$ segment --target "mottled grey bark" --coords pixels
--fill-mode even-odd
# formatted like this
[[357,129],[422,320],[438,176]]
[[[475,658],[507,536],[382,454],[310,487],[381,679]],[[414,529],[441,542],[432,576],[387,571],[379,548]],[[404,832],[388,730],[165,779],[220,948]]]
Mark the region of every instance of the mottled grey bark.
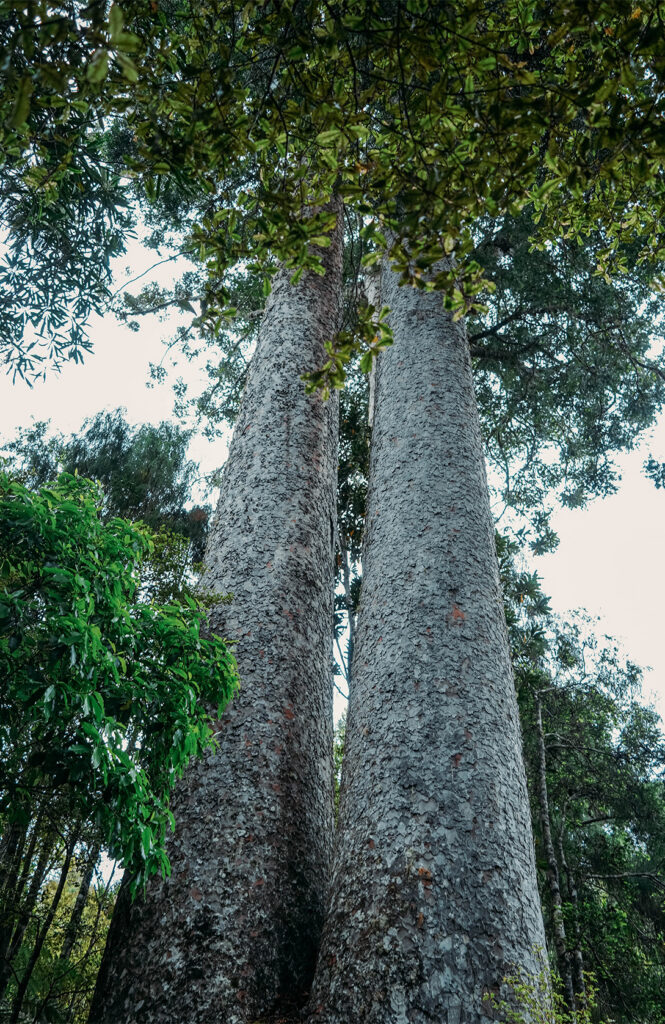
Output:
[[286,273],[278,275],[269,298],[221,485],[221,496],[205,559],[207,584],[235,598],[211,615],[213,629],[236,642],[241,689],[220,722],[219,751],[189,771],[173,802],[177,829],[168,849],[174,872],[168,881],[150,884],[146,898],[123,910],[109,948],[90,1020],[107,1024],[234,1024],[257,1020],[306,999],[321,931],[333,826],[332,737],[332,640],[333,550],[337,454],[337,402],[306,394],[299,374],[320,367],[326,358],[323,345],[337,330],[341,290],[341,219],[330,247],[324,251],[325,278],[306,273],[295,288]]
[[545,941],[537,885],[519,722],[498,575],[482,446],[465,329],[442,310],[441,297],[397,286],[397,275],[385,269],[381,299],[390,306],[395,342],[378,360],[362,590],[347,727],[340,817],[329,908],[310,1006],[313,1020],[334,1024],[453,1024],[482,1021],[493,1014],[484,995],[498,992],[507,972],[539,973]]

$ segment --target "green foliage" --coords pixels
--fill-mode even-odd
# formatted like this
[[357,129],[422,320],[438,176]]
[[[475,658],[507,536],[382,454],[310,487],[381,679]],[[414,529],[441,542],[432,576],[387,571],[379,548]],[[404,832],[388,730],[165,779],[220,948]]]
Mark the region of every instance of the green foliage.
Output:
[[[365,263],[376,261],[388,249],[399,274],[418,287],[441,288],[456,315],[481,308],[484,271],[474,256],[477,224],[516,213],[532,202],[537,217],[539,246],[596,235],[597,270],[603,274],[626,265],[622,244],[636,239],[635,260],[663,260],[661,167],[665,145],[662,128],[664,67],[661,0],[555,4],[521,0],[465,0],[464,4],[388,3],[369,0],[354,5],[295,0],[273,5],[208,0],[194,5],[127,0],[113,7],[62,5],[55,13],[43,2],[22,10],[6,1],[0,9],[4,106],[0,111],[5,207],[37,210],[29,236],[10,221],[11,232],[32,242],[23,275],[27,286],[53,266],[54,238],[69,241],[68,216],[97,254],[101,277],[81,280],[80,302],[90,304],[101,294],[110,245],[110,222],[119,205],[116,173],[132,175],[137,194],[182,217],[181,195],[189,195],[193,212],[186,250],[197,252],[217,296],[199,315],[215,329],[229,310],[226,275],[244,261],[251,272],[268,279],[279,262],[295,272],[321,271],[319,252],[329,242],[330,216],[324,206],[335,191],[362,225]],[[355,332],[332,339],[330,366],[317,385],[340,384],[346,359],[375,348],[379,321],[359,319]],[[60,295],[85,267],[70,244],[71,261],[53,278]],[[31,358],[14,327],[14,363],[22,373]],[[455,258],[457,267],[437,265],[443,256]]]
[[610,283],[594,273],[597,259],[597,239],[587,238],[583,247],[566,240],[534,252],[528,238],[534,229],[530,210],[519,216],[490,224],[480,233],[475,255],[495,289],[488,297],[488,313],[469,322],[469,337],[487,457],[503,481],[502,502],[531,521],[533,545],[539,554],[555,539],[548,535],[547,516],[554,494],[568,507],[582,506],[589,498],[614,492],[618,480],[611,453],[632,448],[636,437],[656,418],[665,398],[665,353],[662,338],[655,338],[662,300],[651,291],[647,268],[637,265],[635,251],[625,252],[629,269]]
[[153,544],[147,531],[118,518],[101,523],[102,492],[93,483],[65,475],[35,494],[3,473],[0,477],[0,571],[3,591],[0,607],[0,661],[3,674],[0,787],[0,814],[5,822],[27,823],[40,801],[66,798],[70,814],[81,821],[94,821],[111,855],[122,860],[134,874],[134,888],[156,871],[169,871],[164,846],[165,827],[172,821],[167,796],[189,760],[212,743],[209,705],[224,705],[237,685],[233,658],[220,640],[200,635],[206,613],[190,593],[164,607],[143,600],[139,588],[139,566]]
[[[45,671],[32,673],[33,698],[13,702],[3,743],[15,744],[14,761],[0,777],[0,991],[13,1013],[70,1024],[84,1024],[116,894],[108,882],[109,859],[103,846],[118,854],[133,839],[137,851],[151,834],[154,847],[147,861],[160,861],[165,823],[169,821],[168,795],[176,760],[192,743],[199,751],[210,737],[206,700],[229,689],[232,668],[217,640],[210,649],[198,634],[203,612],[217,598],[193,594],[192,554],[205,538],[206,509],[184,510],[197,468],[185,458],[189,434],[168,424],[131,429],[119,412],[100,414],[69,438],[50,433],[44,422],[22,430],[5,447],[13,471],[25,489],[58,495],[44,515],[53,528],[43,543],[36,526],[21,548],[47,557],[90,583],[61,579],[58,607],[46,619],[41,609],[55,595],[38,584],[33,588],[41,629],[52,628]],[[74,653],[92,675],[86,687],[65,657],[57,667],[56,628],[72,629],[72,612],[79,634]],[[117,663],[118,679],[112,681],[90,643],[97,630],[109,657]],[[84,713],[85,699],[95,690],[105,707],[101,721]],[[45,708],[43,694],[49,680],[66,705]],[[105,490],[72,476],[57,479],[62,470],[98,477]],[[73,494],[68,520],[61,510],[63,480]],[[150,524],[152,531],[117,518],[132,515]],[[33,657],[38,659],[46,638],[34,636]],[[138,868],[146,878],[150,866],[139,851]],[[40,763],[36,753],[49,745],[49,764]],[[12,683],[2,707],[4,711],[17,693]],[[121,816],[109,838],[110,817]],[[24,787],[18,794],[10,789],[17,781]],[[120,799],[124,783],[131,799]],[[97,590],[93,608],[85,602]],[[35,556],[35,574],[43,572]],[[160,616],[169,628],[158,627]]]
[[654,482],[656,488],[665,488],[665,463],[660,463],[651,455],[645,464],[645,472]]
[[[66,828],[53,849],[34,902],[28,908],[26,892],[18,893],[11,908],[3,898],[0,934],[6,929],[18,925],[24,911],[31,910],[24,918],[25,927],[20,944],[11,961],[12,970],[5,989],[5,1004],[16,1012],[19,1007],[17,998],[19,985],[25,980],[34,951],[41,941],[40,953],[32,967],[20,1005],[20,1020],[28,1017],[60,1024],[85,1024],[105,944],[118,886],[113,880],[115,872],[106,867],[105,878],[98,864],[91,862],[99,855],[99,845],[80,842],[66,872],[62,889],[58,891],[64,865],[68,837]],[[31,826],[46,840],[50,823],[42,819]],[[39,852],[39,840],[34,850]]]
[[[351,623],[351,646],[361,584],[360,561],[364,528],[369,470],[370,427],[368,421],[368,386],[366,377],[355,366],[349,373],[346,386],[340,397],[340,422],[338,460],[337,525],[337,544],[336,567],[338,586],[335,597],[335,623],[336,635],[340,635],[345,626]],[[349,668],[351,651],[347,651],[345,662]]]
[[[179,371],[183,360],[196,361],[205,357],[205,368],[209,382],[200,394],[190,395],[186,381],[179,375],[174,385],[176,415],[183,417],[194,414],[202,424],[205,436],[217,437],[226,424],[235,422],[246,378],[249,358],[256,342],[258,328],[266,300],[259,277],[238,271],[227,280],[226,291],[234,317],[213,323],[205,314],[218,300],[213,294],[215,282],[207,277],[205,269],[200,266],[194,271],[188,271],[171,290],[149,286],[135,296],[125,293],[116,309],[117,315],[131,327],[139,329],[138,317],[161,315],[163,310],[183,309],[183,304],[196,305],[192,319],[185,325],[180,326],[169,343],[171,366]],[[154,381],[163,382],[169,374],[163,360],[159,365],[151,365],[151,376]]]
[[108,38],[101,5],[93,4],[85,10],[70,2],[55,6],[42,2],[22,6],[5,0],[0,3],[0,52],[2,56],[0,104],[0,214],[7,242],[0,256],[0,289],[12,300],[3,302],[0,311],[0,356],[14,376],[32,378],[69,358],[79,362],[92,345],[84,327],[92,312],[102,312],[109,296],[110,260],[123,251],[131,226],[125,185],[104,157],[104,133],[100,128],[99,86],[85,79],[89,56]]
[[554,970],[544,969],[538,977],[526,977],[520,973],[506,976],[503,981],[501,997],[489,992],[486,997],[486,1001],[494,1016],[508,1024],[593,1024],[598,1024],[598,1017],[596,1011],[596,990],[593,977],[587,973],[586,980],[586,990],[587,996],[584,1007],[572,1010],[568,1008],[561,993],[562,985],[561,979]]

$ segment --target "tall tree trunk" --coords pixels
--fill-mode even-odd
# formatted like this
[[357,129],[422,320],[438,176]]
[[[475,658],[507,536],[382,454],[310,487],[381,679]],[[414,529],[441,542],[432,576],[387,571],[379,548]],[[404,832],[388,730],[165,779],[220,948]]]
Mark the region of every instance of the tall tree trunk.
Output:
[[256,1020],[307,997],[321,930],[333,828],[332,731],[332,633],[333,555],[337,452],[337,402],[307,395],[299,375],[325,362],[324,342],[337,330],[341,295],[342,218],[340,209],[331,247],[322,252],[327,275],[306,274],[294,288],[285,272],[277,277],[267,306],[221,485],[221,496],[205,559],[207,583],[220,593],[233,593],[233,601],[211,613],[213,631],[235,641],[242,688],[220,722],[219,750],[187,772],[172,804],[178,827],[168,849],[173,871],[169,880],[150,883],[146,897],[125,908],[113,925],[90,1020],[110,1024],[174,1024],[234,1024]]
[[568,952],[562,901],[559,870],[554,847],[549,808],[546,751],[542,715],[542,702],[541,695],[538,691],[535,695],[536,713],[536,726],[538,745],[538,782],[537,793],[543,840],[548,867],[547,874],[552,910],[552,921],[558,968],[562,980],[566,1004],[570,1010],[576,1010],[576,1005],[571,960]]
[[394,344],[378,359],[363,579],[347,727],[340,816],[330,903],[310,1006],[314,1019],[337,1024],[460,1024],[483,1020],[492,1014],[484,995],[500,992],[503,976],[517,968],[533,976],[540,973],[545,939],[539,902],[520,731],[496,559],[481,438],[465,330],[443,310],[440,296],[397,287],[397,275],[385,268],[381,300],[391,307]]

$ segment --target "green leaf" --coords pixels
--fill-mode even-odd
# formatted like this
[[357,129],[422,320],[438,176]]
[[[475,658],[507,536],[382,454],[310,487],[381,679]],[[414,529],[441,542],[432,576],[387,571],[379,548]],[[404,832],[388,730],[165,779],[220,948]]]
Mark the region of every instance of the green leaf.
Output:
[[135,64],[129,57],[122,53],[118,52],[116,55],[116,59],[125,78],[134,83],[138,81],[139,75]]
[[109,13],[109,31],[112,42],[116,42],[123,28],[124,22],[124,17],[122,11],[118,5],[114,3],[111,7]]
[[116,48],[127,52],[137,52],[141,49],[142,41],[140,37],[135,34],[122,31],[114,41]]
[[333,128],[320,132],[316,137],[316,142],[323,146],[328,146],[344,136],[340,128]]
[[31,98],[33,91],[33,81],[30,75],[25,75],[20,79],[18,90],[9,123],[11,127],[16,128],[22,126],[27,120],[30,113],[31,103]]
[[360,359],[359,366],[361,372],[366,374],[370,372],[372,368],[373,358],[372,352],[368,350],[369,351],[364,352]]
[[94,83],[98,83],[102,81],[106,78],[108,71],[108,65],[109,55],[107,50],[99,49],[95,51],[86,71],[86,76],[89,82]]

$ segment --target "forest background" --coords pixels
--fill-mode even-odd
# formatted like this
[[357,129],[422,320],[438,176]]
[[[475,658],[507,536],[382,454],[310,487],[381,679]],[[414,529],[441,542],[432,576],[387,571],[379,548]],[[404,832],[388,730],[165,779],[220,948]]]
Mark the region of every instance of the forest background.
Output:
[[[611,555],[605,560],[609,563],[614,565],[614,575],[616,575],[616,565],[614,557],[614,552],[623,549],[617,542],[617,536],[621,535],[625,536],[630,532],[629,528],[623,527],[614,530],[613,544],[606,547],[611,549]],[[643,510],[641,507],[638,513],[629,513],[629,518],[634,522],[639,522],[639,531],[643,536]],[[639,598],[640,596],[639,605],[644,603],[646,592],[645,588],[639,588]],[[130,364],[127,362],[123,362],[123,374],[131,373]],[[649,561],[653,569],[653,547],[650,552]],[[118,400],[114,398],[109,404],[114,406],[118,404]],[[80,423],[81,416],[77,416],[78,423],[70,425],[74,428]],[[655,636],[657,632],[657,626],[653,631]],[[638,603],[633,599],[633,607]],[[625,633],[625,628],[618,631]],[[44,413],[40,411],[40,419]],[[142,330],[138,337],[142,336],[143,332]],[[117,363],[117,351],[115,354]],[[655,659],[646,659],[652,661]],[[656,455],[658,458],[658,451]]]

